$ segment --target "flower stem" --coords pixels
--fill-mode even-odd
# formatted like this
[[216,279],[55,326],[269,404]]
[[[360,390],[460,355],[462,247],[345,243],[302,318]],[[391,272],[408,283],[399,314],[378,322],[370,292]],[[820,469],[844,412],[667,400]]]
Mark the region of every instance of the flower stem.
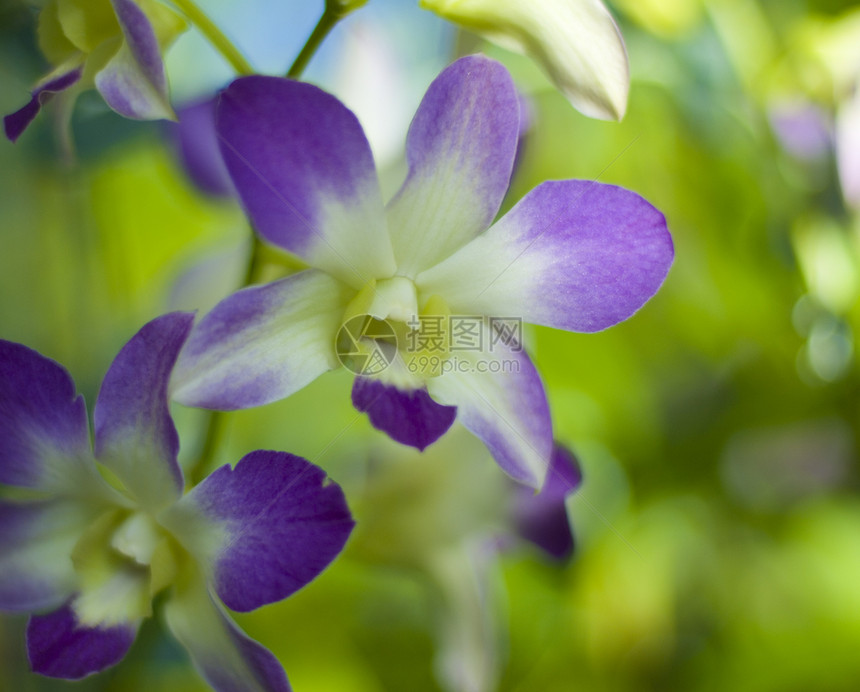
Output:
[[263,246],[255,230],[251,227],[251,239],[252,245],[243,284],[243,288],[259,281],[263,263]]
[[199,456],[190,473],[192,485],[198,485],[211,471],[212,462],[218,449],[225,439],[227,416],[226,412],[220,411],[210,411],[209,418],[205,436]]
[[197,27],[210,43],[225,59],[239,75],[251,75],[256,72],[247,60],[211,19],[191,0],[171,0],[191,22]]
[[365,3],[362,2],[343,2],[343,0],[327,0],[323,14],[297,57],[290,68],[286,76],[289,78],[298,79],[311,59],[327,36],[338,22],[355,9]]
[[[209,415],[203,440],[198,456],[189,474],[194,485],[203,480],[211,470],[212,463],[219,448],[224,442],[226,437],[227,417],[227,412],[214,410]],[[252,243],[245,276],[241,287],[248,286],[259,281],[263,263],[262,253],[263,246],[255,231],[251,227],[251,239]]]

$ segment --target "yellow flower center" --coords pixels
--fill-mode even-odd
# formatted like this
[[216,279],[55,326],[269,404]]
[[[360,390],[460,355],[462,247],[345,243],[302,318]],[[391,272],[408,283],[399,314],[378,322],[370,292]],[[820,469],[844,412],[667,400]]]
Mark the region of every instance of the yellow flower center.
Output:
[[77,616],[82,623],[89,626],[109,626],[136,620],[151,615],[151,598],[174,581],[177,568],[178,547],[168,534],[147,512],[114,509],[104,513],[86,530],[77,543],[71,556],[78,579],[79,593],[73,604]]
[[437,296],[431,296],[419,310],[418,294],[414,283],[408,278],[397,276],[386,279],[369,281],[347,306],[337,338],[336,349],[342,364],[356,374],[367,376],[379,376],[402,388],[418,388],[426,378],[440,375],[445,361],[449,357],[448,320],[450,311],[446,303]]

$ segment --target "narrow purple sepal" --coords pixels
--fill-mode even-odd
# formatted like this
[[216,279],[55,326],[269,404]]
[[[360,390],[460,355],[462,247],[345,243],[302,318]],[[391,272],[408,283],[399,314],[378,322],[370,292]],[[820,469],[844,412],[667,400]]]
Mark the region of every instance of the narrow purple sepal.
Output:
[[159,44],[153,27],[143,10],[132,0],[111,0],[126,43],[116,55],[95,77],[96,87],[110,107],[118,113],[128,118],[141,119],[169,117],[169,99],[166,75]]
[[556,560],[564,560],[572,554],[574,546],[574,537],[571,529],[565,504],[566,498],[580,486],[582,479],[581,470],[574,455],[562,445],[556,444],[544,486],[540,492],[535,494],[519,485],[513,508],[515,525],[520,535],[534,544]]
[[166,602],[164,612],[167,625],[175,637],[187,649],[196,668],[216,692],[290,692],[291,688],[281,664],[271,652],[242,632],[211,594],[203,583],[190,585],[189,590],[178,592]]
[[[435,400],[457,407],[459,422],[484,442],[500,467],[516,481],[537,488],[543,485],[553,450],[552,422],[546,395],[540,376],[527,354],[515,341],[494,343],[492,352],[461,352],[458,356],[466,367],[457,367],[427,381],[428,390]],[[485,331],[483,344],[491,343],[489,333]],[[493,361],[498,367],[488,367]]]
[[375,428],[384,432],[397,442],[414,447],[422,451],[442,436],[453,425],[457,412],[457,408],[436,403],[430,396],[426,389],[404,391],[380,381],[363,377],[356,377],[352,391],[352,402],[357,410],[368,414],[371,423]]
[[111,365],[102,384],[94,410],[95,448],[97,458],[115,473],[138,500],[149,505],[163,504],[179,496],[183,487],[183,477],[177,461],[179,439],[169,411],[168,384],[177,357],[190,332],[194,317],[192,313],[175,312],[157,318],[148,323],[124,346]]
[[442,71],[429,87],[410,126],[407,139],[408,175],[401,189],[389,204],[389,220],[400,273],[410,276],[437,263],[489,227],[500,207],[509,185],[520,131],[520,103],[512,78],[501,64],[481,54],[461,58]]
[[85,627],[79,623],[69,604],[47,615],[31,617],[27,629],[28,656],[33,671],[49,677],[77,680],[101,671],[119,662],[127,653],[135,639],[137,627],[132,624],[100,628]]
[[76,68],[52,78],[36,88],[31,94],[32,98],[26,105],[17,111],[4,117],[4,128],[6,136],[10,141],[15,142],[39,113],[42,106],[56,94],[71,87],[81,78],[83,68]]
[[[230,639],[243,660],[254,675],[255,683],[268,692],[290,692],[291,689],[284,670],[277,658],[266,648],[240,631],[233,623],[228,621],[224,624],[228,629]],[[248,680],[237,680],[230,670],[225,668],[220,660],[202,658],[196,661],[203,676],[217,692],[245,692],[248,688]]]
[[177,509],[190,506],[190,511],[203,514],[210,522],[221,526],[226,532],[224,540],[212,557],[215,591],[230,609],[244,612],[285,598],[315,578],[341,551],[354,525],[342,491],[336,483],[326,482],[326,475],[320,468],[299,457],[282,452],[256,451],[245,456],[234,468],[224,466],[214,472],[177,504]]
[[55,362],[20,344],[0,340],[0,483],[26,487],[41,487],[50,481],[50,476],[62,475],[62,469],[57,469],[58,464],[72,463],[90,456],[88,428],[85,405],[82,397],[76,394],[74,382],[66,370]]
[[146,15],[133,0],[112,0],[115,13],[123,33],[125,40],[138,64],[148,80],[160,93],[167,94],[167,82],[160,47],[153,27]]
[[221,154],[215,129],[215,115],[216,97],[177,108],[178,122],[168,124],[169,130],[183,167],[192,182],[204,193],[216,197],[232,197],[236,193]]
[[509,183],[520,127],[520,100],[509,73],[500,63],[482,55],[471,55],[459,59],[443,70],[430,86],[425,94],[408,132],[407,157],[410,167],[410,178],[434,172],[422,170],[448,157],[453,157],[463,173],[481,173],[483,190],[486,196],[480,207],[482,218],[475,231],[484,230],[497,213]]

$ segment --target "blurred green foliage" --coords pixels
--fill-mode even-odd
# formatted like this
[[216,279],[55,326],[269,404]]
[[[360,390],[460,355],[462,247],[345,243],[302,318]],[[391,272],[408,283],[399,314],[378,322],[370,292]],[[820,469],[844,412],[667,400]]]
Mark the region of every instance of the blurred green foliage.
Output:
[[[444,689],[440,651],[457,658],[483,689],[521,692],[701,690],[850,692],[860,679],[860,510],[857,473],[860,385],[857,354],[860,218],[841,199],[832,147],[805,158],[792,154],[773,127],[774,110],[787,99],[816,105],[830,122],[841,97],[816,47],[829,45],[829,32],[855,4],[849,0],[668,0],[616,2],[634,78],[627,116],[621,124],[590,121],[574,111],[525,61],[485,45],[484,49],[507,63],[530,100],[533,117],[507,207],[544,179],[576,177],[623,185],[642,194],[666,214],[676,246],[676,263],[660,293],[634,318],[601,334],[576,335],[541,328],[530,332],[530,347],[547,384],[558,438],[578,452],[586,482],[569,504],[578,550],[569,565],[549,565],[536,551],[512,541],[506,508],[511,489],[479,444],[456,431],[422,455],[386,442],[351,407],[346,373],[331,373],[285,402],[228,416],[214,464],[229,463],[254,448],[284,449],[308,457],[344,486],[359,523],[345,554],[314,583],[284,602],[237,619],[282,660],[295,689],[304,692],[416,692]],[[233,289],[249,232],[235,204],[204,199],[185,180],[159,127],[123,121],[92,100],[81,100],[75,115],[76,163],[65,162],[56,146],[49,109],[16,146],[0,143],[0,337],[25,343],[67,365],[90,403],[115,350],[146,320],[173,307],[193,308],[202,290],[212,302]],[[204,690],[179,647],[150,622],[121,667],[75,686],[80,690]],[[41,66],[33,42],[33,16],[23,3],[0,4],[0,111],[19,107]],[[61,690],[68,686],[28,675],[23,643],[24,617],[0,620],[0,690]],[[186,457],[194,458],[206,414],[176,410]],[[176,284],[206,258],[193,292],[183,294]]]

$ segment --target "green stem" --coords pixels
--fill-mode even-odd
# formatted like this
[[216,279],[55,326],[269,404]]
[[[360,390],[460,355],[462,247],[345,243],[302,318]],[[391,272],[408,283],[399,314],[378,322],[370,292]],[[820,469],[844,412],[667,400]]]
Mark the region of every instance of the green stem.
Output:
[[233,68],[239,75],[253,75],[255,71],[248,61],[218,27],[192,0],[171,0],[181,11],[200,31]]
[[71,171],[77,167],[77,160],[75,144],[72,132],[71,119],[77,93],[60,93],[54,101],[60,105],[56,110],[55,130],[60,152],[60,159],[66,170]]
[[[227,413],[222,411],[212,411],[209,416],[205,435],[200,452],[190,474],[194,485],[203,480],[210,471],[213,461],[218,449],[225,440],[227,423]],[[259,281],[263,263],[262,253],[264,247],[252,228],[252,244],[245,277],[242,286],[248,286]]]
[[192,485],[197,485],[208,475],[211,470],[212,463],[218,450],[225,438],[227,418],[226,412],[220,411],[211,411],[209,418],[208,425],[200,454],[190,473]]
[[252,227],[252,244],[251,251],[242,287],[246,287],[259,281],[263,263],[263,246],[257,235],[256,231]]
[[352,6],[345,7],[337,0],[327,0],[324,12],[302,49],[290,68],[286,76],[293,79],[298,79],[311,59],[327,36],[338,22],[361,3],[356,3]]

